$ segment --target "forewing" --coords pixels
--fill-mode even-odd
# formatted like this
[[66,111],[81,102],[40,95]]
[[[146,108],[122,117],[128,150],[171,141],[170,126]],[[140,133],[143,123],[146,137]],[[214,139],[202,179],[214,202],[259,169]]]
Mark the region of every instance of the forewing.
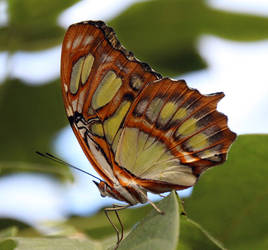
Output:
[[[227,117],[216,110],[217,103],[225,95],[222,93],[217,93],[210,95],[202,95],[197,90],[189,88],[183,80],[175,81],[168,79],[162,79],[146,85],[134,102],[125,120],[123,131],[116,145],[116,154],[115,159],[121,167],[122,166],[139,178],[144,179],[165,182],[169,184],[176,185],[180,188],[187,187],[194,185],[197,179],[202,172],[208,168],[224,162],[229,148],[236,136],[227,126]],[[144,181],[140,185],[148,185]]]
[[113,182],[112,159],[113,158],[112,145],[116,135],[119,137],[123,121],[133,101],[139,92],[147,83],[155,80],[161,78],[161,75],[155,72],[146,64],[139,61],[119,43],[112,28],[108,27],[101,21],[89,21],[76,24],[70,26],[65,36],[62,47],[61,68],[62,93],[65,107],[69,121],[76,136],[86,155],[100,175],[111,185]]

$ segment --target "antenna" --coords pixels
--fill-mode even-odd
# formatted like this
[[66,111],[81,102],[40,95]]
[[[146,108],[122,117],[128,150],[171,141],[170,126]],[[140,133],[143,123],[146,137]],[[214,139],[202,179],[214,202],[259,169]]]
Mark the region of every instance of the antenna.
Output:
[[49,159],[58,163],[62,165],[63,165],[67,166],[84,173],[94,178],[95,178],[100,181],[104,181],[103,180],[83,170],[70,164],[59,158],[49,153],[42,153],[38,151],[36,151],[37,154],[45,158]]

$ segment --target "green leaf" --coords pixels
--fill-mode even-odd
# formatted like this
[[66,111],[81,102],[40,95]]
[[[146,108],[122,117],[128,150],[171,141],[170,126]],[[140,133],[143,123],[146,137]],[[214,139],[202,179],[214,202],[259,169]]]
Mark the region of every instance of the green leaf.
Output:
[[153,209],[151,211],[141,222],[137,224],[134,228],[128,235],[121,243],[118,249],[120,250],[129,249],[127,250],[135,249],[144,250],[142,249],[167,250],[171,250],[175,249],[178,240],[179,228],[179,209],[175,192],[172,192],[170,195],[158,203],[157,206],[166,214],[162,215]]
[[[163,249],[167,250],[169,249],[190,250],[199,248],[206,249],[225,249],[220,243],[198,224],[192,220],[188,218],[183,214],[179,216],[179,211],[184,211],[179,199],[173,191],[169,196],[162,200],[157,205],[161,210],[165,212],[164,216],[155,211],[150,204],[146,208],[142,207],[137,209],[128,209],[119,212],[121,220],[124,225],[124,230],[126,237],[119,246],[119,249]],[[30,234],[31,229],[28,225],[18,221],[7,219],[0,219],[0,228],[5,229],[0,232],[0,237],[12,236],[12,234],[6,234],[13,226],[20,236],[32,237],[30,238],[12,237],[8,238],[17,241],[17,249],[46,249],[47,245],[53,246],[59,244],[64,240],[65,244],[59,246],[67,250],[72,248],[79,249],[84,249],[84,240],[89,249],[110,249],[115,246],[116,240],[116,236],[114,230],[105,217],[103,212],[88,218],[72,217],[66,223],[58,222],[48,222],[44,225],[49,228],[53,228],[55,232],[51,238],[40,238],[41,235]],[[88,240],[86,234],[88,231],[91,227],[90,235],[95,229],[95,234],[101,234],[101,240]],[[134,220],[136,224],[128,235],[126,232],[127,226]],[[146,210],[148,213],[148,207],[150,211],[139,223],[137,219],[137,215],[141,216]],[[112,236],[107,234],[104,229],[107,224],[113,232]],[[134,215],[131,219],[131,214]],[[32,236],[39,236],[34,238]]]
[[184,215],[181,215],[180,218],[181,223],[180,226],[180,237],[179,242],[177,248],[177,250],[188,250],[203,249],[210,250],[221,249],[225,249],[223,245],[217,240],[208,232],[199,225],[199,224],[188,218]]
[[[99,212],[92,216],[84,217],[76,216],[72,216],[68,219],[67,223],[75,228],[80,231],[94,239],[102,239],[107,238],[107,236],[115,235],[115,231],[111,225],[108,221],[104,213],[103,208]],[[151,210],[151,205],[138,208],[130,208],[123,210],[119,211],[119,215],[122,222],[124,226],[125,231],[128,230],[135,224],[139,221]],[[113,212],[109,214],[109,215],[114,223],[119,227],[118,222]]]
[[[17,242],[17,245],[16,250],[27,250],[31,249],[38,250],[46,250],[50,249],[57,250],[72,250],[76,249],[83,250],[99,249],[99,250],[103,249],[100,242],[93,241],[88,239],[81,239],[61,238],[11,238]],[[2,249],[5,250],[7,249]]]
[[[50,175],[59,179],[73,181],[74,179],[72,173],[70,172],[68,168],[61,166],[55,166],[55,164],[54,163],[49,165],[48,163],[46,164],[34,164],[26,162],[0,162],[0,176],[2,176],[14,173],[23,172],[32,172],[45,174]],[[45,160],[43,161],[47,161],[49,160]]]
[[8,1],[8,25],[0,28],[0,50],[9,51],[13,52],[17,50],[39,50],[49,48],[56,45],[59,45],[62,40],[64,33],[64,29],[58,26],[58,17],[63,10],[75,3],[79,0],[59,1],[41,0],[37,1],[33,0],[26,0],[22,1],[18,0]]
[[[267,38],[268,23],[267,18],[216,10],[208,6],[205,1],[198,0],[168,0],[164,1],[157,0],[136,3],[110,22],[117,32],[121,42],[143,60],[151,65],[161,73],[172,76],[206,67],[204,60],[200,57],[197,47],[198,41],[203,34],[215,34],[228,39],[234,39],[244,41],[250,41]],[[41,159],[34,154],[36,150],[52,152],[52,142],[58,131],[64,127],[67,123],[62,102],[59,80],[54,81],[42,86],[29,86],[19,80],[13,79],[7,79],[0,87],[0,111],[4,119],[1,125],[0,139],[6,143],[1,143],[0,148],[2,161],[36,162],[41,163]],[[13,0],[8,2],[8,9],[9,21],[6,27],[0,27],[0,49],[12,51],[27,49],[39,49],[51,46],[62,41],[64,30],[58,26],[56,22],[59,14],[78,0],[58,1]],[[12,70],[17,65],[9,65]]]
[[[176,207],[178,206],[182,214],[178,222],[180,225],[180,236],[178,239],[177,249],[183,250],[198,249],[198,246],[202,246],[202,249],[225,249],[223,245],[201,226],[197,223],[187,217],[186,216],[180,199],[178,197]],[[102,239],[102,242],[105,249],[107,248],[115,245],[116,239],[115,231],[105,216],[103,210],[98,213],[90,217],[80,217],[74,216],[69,219],[66,223],[73,226],[78,230],[96,239]],[[149,203],[146,207],[130,208],[119,211],[119,215],[124,227],[124,235],[128,235],[128,231],[132,225],[134,233],[131,230],[130,234],[126,238],[127,243],[122,242],[122,248],[126,243],[126,247],[131,248],[134,242],[140,242],[141,236],[142,233],[142,238],[146,237],[150,237],[150,234],[147,236],[147,232],[144,232],[144,223],[147,228],[148,216],[148,212],[155,214],[155,216],[159,216],[155,211]],[[169,223],[169,219],[173,216],[174,221],[178,215],[175,212],[175,216],[170,213],[169,209],[172,209],[173,203],[171,206],[165,201],[171,197],[169,196],[159,203],[166,203],[167,208],[162,209],[168,216],[161,216],[157,223],[158,224],[154,227],[149,224],[150,229],[155,231],[156,234],[159,233],[158,225],[165,225],[165,223]],[[114,213],[110,213],[109,215],[112,219],[113,223],[119,228],[118,222],[114,216],[113,218]],[[167,220],[168,220],[163,223],[160,219]],[[167,234],[162,236],[170,237],[167,232]],[[150,230],[149,233],[152,233]]]
[[40,233],[31,226],[23,222],[19,221],[15,219],[9,218],[0,218],[0,236],[5,237],[10,236],[14,236],[16,235],[26,237],[36,237],[41,235]]
[[15,249],[16,245],[17,245],[15,241],[11,239],[7,239],[3,240],[0,239],[0,250],[11,250]]
[[[192,196],[185,200],[185,208],[191,218],[198,222],[225,244],[227,248],[236,249],[268,249],[267,233],[268,223],[268,188],[267,184],[268,168],[267,166],[268,158],[267,150],[268,146],[268,135],[241,135],[237,140],[232,147],[227,162],[222,166],[211,169],[201,177],[199,182],[195,187]],[[259,247],[252,247],[255,245]]]
[[268,18],[251,15],[222,11],[209,6],[205,0],[168,0],[164,1],[160,0],[154,0],[152,1],[142,1],[134,4],[122,13],[109,22],[118,34],[120,40],[125,47],[133,51],[135,55],[143,61],[147,62],[156,70],[164,75],[171,76],[177,76],[183,73],[195,70],[203,69],[207,66],[205,61],[201,57],[198,51],[197,45],[201,36],[209,34],[224,37],[222,38],[243,41],[253,41],[268,38]]
[[12,227],[9,227],[3,230],[0,230],[0,238],[12,237],[13,235],[13,237],[17,235],[18,231],[18,228],[14,226],[10,226]]
[[[60,89],[60,84],[58,80],[42,86],[29,86],[18,80],[14,79],[7,81],[0,86],[0,112],[5,119],[1,124],[0,136],[1,140],[5,142],[0,144],[2,173],[14,172],[15,169],[20,171],[33,170],[33,165],[22,162],[29,162],[40,163],[35,167],[38,172],[43,167],[45,172],[58,177],[63,177],[70,176],[70,170],[66,167],[56,167],[59,169],[51,170],[47,169],[48,161],[43,159],[35,153],[36,149],[42,152],[52,152],[52,146],[51,141],[55,136],[57,131],[64,126],[67,122],[64,111]],[[60,176],[57,174],[61,171],[66,173]],[[13,162],[8,165],[8,160]]]

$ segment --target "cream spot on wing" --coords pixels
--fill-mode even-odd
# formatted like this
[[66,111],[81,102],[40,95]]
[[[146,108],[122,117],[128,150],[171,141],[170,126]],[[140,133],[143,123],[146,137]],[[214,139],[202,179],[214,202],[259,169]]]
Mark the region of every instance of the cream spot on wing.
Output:
[[77,105],[78,99],[74,99],[76,100],[72,101],[72,108],[73,110],[77,110]]
[[193,162],[196,161],[196,158],[194,157],[190,154],[188,153],[190,152],[185,152],[181,147],[181,145],[177,145],[176,148],[177,151],[181,153],[179,154],[182,154],[185,160],[189,163],[189,162]]
[[75,48],[79,46],[81,42],[83,37],[81,36],[83,35],[80,35],[76,37],[73,43],[73,48]]
[[69,50],[71,48],[72,42],[71,40],[68,40],[65,46],[67,50],[68,49]]
[[92,42],[93,38],[93,36],[89,35],[84,39],[82,44],[84,45],[82,46],[87,46],[88,45]]
[[111,62],[113,59],[113,57],[108,55],[109,54],[103,53],[101,56],[101,60],[100,58],[101,63],[104,63],[102,64],[109,62]]
[[222,153],[220,151],[216,151],[213,147],[213,149],[208,149],[200,152],[196,154],[196,155],[202,159],[207,159],[218,162],[222,160],[221,156],[218,154]]
[[152,123],[155,121],[158,116],[159,113],[164,103],[163,99],[162,99],[158,97],[156,98],[154,98],[147,109],[146,114],[146,115]]
[[135,111],[136,115],[141,116],[144,112],[148,104],[148,99],[143,99],[141,100],[140,100],[135,108]]
[[137,75],[133,75],[132,77],[131,75],[130,84],[131,88],[137,91],[137,90],[141,90],[139,89],[143,86],[143,82],[141,78]]
[[117,67],[118,67],[120,71],[123,71],[124,67],[123,66],[120,62],[121,61],[116,61],[116,63],[115,63]]
[[192,157],[194,156],[188,155],[184,155],[184,157],[187,163],[193,162],[196,161],[196,158]]
[[122,80],[121,78],[117,76],[115,72],[111,70],[106,73],[101,82],[98,86],[93,96],[92,101],[92,108],[96,110],[97,109],[104,106],[105,105],[111,101],[118,91],[122,84]]
[[68,87],[66,83],[64,83],[64,89],[67,94],[68,91]]
[[73,115],[73,111],[71,107],[72,106],[67,106],[66,109],[67,116],[69,117]]

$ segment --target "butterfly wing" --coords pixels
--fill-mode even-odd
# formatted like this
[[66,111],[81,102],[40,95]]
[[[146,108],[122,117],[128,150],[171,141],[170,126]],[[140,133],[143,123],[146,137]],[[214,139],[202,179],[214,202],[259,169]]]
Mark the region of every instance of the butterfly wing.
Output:
[[201,173],[208,168],[224,162],[229,148],[236,136],[227,126],[227,117],[216,110],[217,103],[224,96],[223,92],[210,95],[202,95],[196,90],[188,88],[184,81],[174,81],[170,79],[162,79],[146,85],[134,102],[125,120],[120,137],[114,146],[116,162],[137,177],[136,182],[141,186],[151,191],[158,193],[172,189],[183,189],[193,185]]
[[139,61],[119,43],[112,28],[108,27],[101,21],[90,21],[71,25],[66,33],[62,46],[61,67],[61,72],[62,92],[67,115],[73,130],[84,152],[96,170],[105,180],[111,187],[116,180],[114,176],[112,165],[112,145],[116,135],[119,137],[124,118],[140,90],[149,82],[161,78],[161,75],[155,72],[146,64]]

